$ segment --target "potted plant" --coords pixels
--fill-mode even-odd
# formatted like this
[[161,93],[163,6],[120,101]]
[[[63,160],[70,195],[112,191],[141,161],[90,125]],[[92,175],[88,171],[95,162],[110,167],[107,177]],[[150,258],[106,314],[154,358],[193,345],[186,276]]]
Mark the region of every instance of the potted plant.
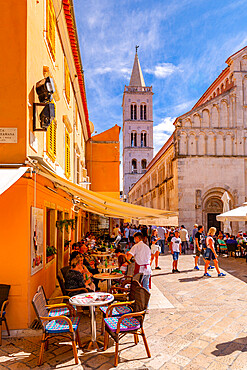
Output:
[[65,251],[69,248],[71,240],[64,240],[64,251]]
[[75,227],[75,219],[64,219],[62,220],[56,221],[56,227],[61,231],[62,231],[64,227],[67,233],[69,230],[69,228],[70,226],[73,231]]
[[55,258],[55,254],[57,253],[56,248],[53,246],[47,246],[46,249],[46,261],[47,263],[53,259]]

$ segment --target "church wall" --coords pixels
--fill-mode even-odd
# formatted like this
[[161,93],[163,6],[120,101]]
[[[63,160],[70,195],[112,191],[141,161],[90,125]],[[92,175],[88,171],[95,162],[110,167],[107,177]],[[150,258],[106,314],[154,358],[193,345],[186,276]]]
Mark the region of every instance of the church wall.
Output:
[[[202,158],[198,157],[177,158],[178,166],[178,186],[179,208],[179,224],[183,224],[192,231],[194,223],[203,224],[207,229],[207,211],[211,210],[205,208],[207,200],[213,199],[219,200],[226,190],[231,198],[231,208],[241,205],[245,201],[246,187],[246,180],[244,175],[246,170],[246,160],[243,158],[234,158],[206,157]],[[239,225],[235,224],[233,232],[237,233]],[[213,213],[219,209],[211,209],[212,214]]]

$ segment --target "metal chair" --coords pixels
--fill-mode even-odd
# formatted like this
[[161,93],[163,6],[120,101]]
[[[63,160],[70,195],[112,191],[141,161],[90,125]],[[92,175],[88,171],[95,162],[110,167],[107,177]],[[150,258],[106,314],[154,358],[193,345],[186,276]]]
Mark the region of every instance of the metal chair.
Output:
[[[32,300],[32,304],[36,313],[38,319],[42,327],[43,333],[41,343],[40,353],[38,362],[38,366],[43,363],[43,356],[44,350],[48,350],[48,341],[51,337],[56,336],[64,336],[70,339],[72,343],[73,353],[75,359],[75,363],[78,364],[79,362],[77,352],[76,344],[78,344],[80,348],[81,346],[78,329],[80,318],[78,317],[73,317],[72,312],[70,318],[64,315],[49,317],[49,311],[46,306],[42,289],[40,289],[35,295]],[[59,304],[57,308],[62,308]],[[52,307],[55,308],[55,305]]]
[[9,302],[8,303],[8,299],[9,291],[11,286],[9,285],[4,284],[0,284],[0,346],[2,343],[2,324],[4,321],[8,335],[9,337],[10,335],[9,329],[8,327],[6,317],[6,308]]
[[135,344],[138,344],[138,335],[142,335],[147,355],[150,359],[151,355],[150,352],[143,328],[143,324],[145,316],[146,311],[150,297],[150,293],[144,288],[139,285],[135,288],[135,300],[133,304],[132,303],[133,312],[125,314],[120,317],[113,317],[112,315],[113,309],[117,309],[117,307],[122,305],[121,303],[117,303],[112,305],[109,310],[106,314],[106,318],[104,319],[105,325],[104,350],[106,350],[108,346],[109,338],[109,334],[114,339],[115,343],[115,359],[114,366],[118,366],[118,356],[119,340],[127,334],[133,334]]

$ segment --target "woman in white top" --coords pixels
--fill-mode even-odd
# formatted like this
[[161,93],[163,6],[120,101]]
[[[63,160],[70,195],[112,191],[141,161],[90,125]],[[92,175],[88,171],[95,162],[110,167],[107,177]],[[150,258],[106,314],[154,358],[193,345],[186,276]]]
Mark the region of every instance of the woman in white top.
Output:
[[220,277],[226,276],[226,274],[220,272],[217,257],[218,257],[215,250],[214,245],[214,241],[213,236],[214,236],[216,232],[216,228],[215,227],[211,227],[208,232],[208,235],[206,239],[206,250],[204,255],[205,263],[205,271],[204,276],[211,277],[211,275],[207,272],[211,259],[215,262],[214,263],[219,278]]

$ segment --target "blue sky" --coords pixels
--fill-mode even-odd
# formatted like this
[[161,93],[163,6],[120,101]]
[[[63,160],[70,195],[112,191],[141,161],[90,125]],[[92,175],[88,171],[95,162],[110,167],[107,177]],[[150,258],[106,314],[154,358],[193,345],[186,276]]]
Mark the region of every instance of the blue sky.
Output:
[[173,130],[172,123],[176,117],[191,109],[194,104],[218,75],[226,67],[225,61],[230,55],[247,45],[247,30],[246,26],[247,12],[247,0],[241,0],[98,0],[74,0],[76,18],[83,65],[84,69],[89,116],[94,125],[97,132],[101,132],[117,124],[122,126],[122,98],[124,86],[128,85],[135,55],[135,44],[139,45],[138,54],[146,86],[153,85],[154,138],[155,153],[161,148]]

